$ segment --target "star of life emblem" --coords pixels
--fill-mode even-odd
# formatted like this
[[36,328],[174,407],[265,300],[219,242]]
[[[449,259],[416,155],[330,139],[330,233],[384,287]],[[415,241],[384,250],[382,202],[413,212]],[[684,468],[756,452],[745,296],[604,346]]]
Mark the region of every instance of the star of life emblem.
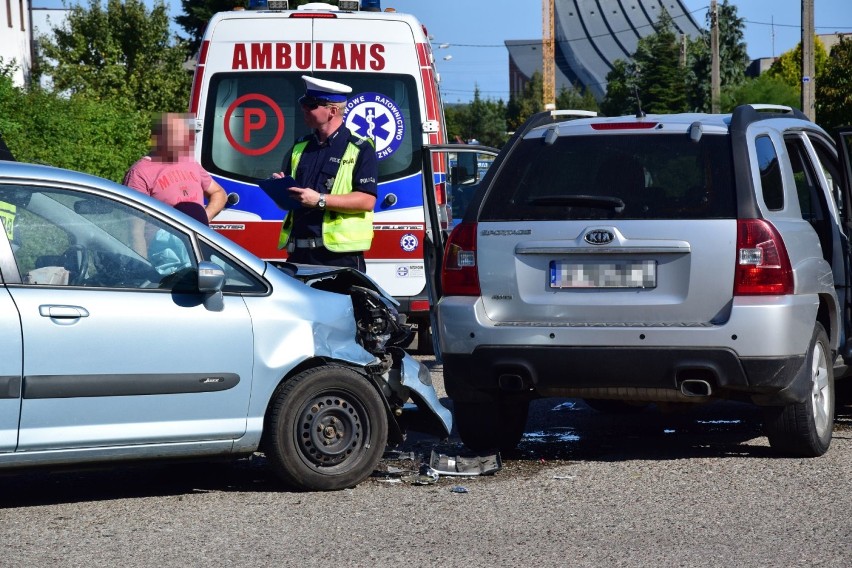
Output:
[[418,244],[418,240],[416,236],[407,232],[400,240],[400,245],[402,249],[406,252],[413,252],[417,248]]
[[398,150],[405,136],[406,125],[402,112],[396,103],[390,98],[380,93],[368,92],[358,94],[347,101],[346,124],[347,128],[355,134],[371,139],[374,143],[378,160],[385,160]]

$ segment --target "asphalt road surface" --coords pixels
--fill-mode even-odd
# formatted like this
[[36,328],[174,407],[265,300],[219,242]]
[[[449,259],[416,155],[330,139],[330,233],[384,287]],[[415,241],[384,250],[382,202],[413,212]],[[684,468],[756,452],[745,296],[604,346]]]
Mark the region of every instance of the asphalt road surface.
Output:
[[[653,409],[626,417],[601,414],[574,399],[547,399],[534,402],[519,454],[503,461],[501,470],[491,476],[443,477],[430,484],[414,473],[432,450],[450,456],[466,454],[458,439],[438,440],[414,433],[398,453],[390,453],[375,476],[355,488],[331,493],[295,493],[282,488],[265,468],[262,455],[236,462],[127,466],[104,469],[0,475],[0,567],[136,566],[381,566],[520,566],[755,566],[852,567],[852,405],[840,406],[830,451],[819,459],[775,458],[760,431],[759,415],[750,405],[712,404],[677,413],[661,413]],[[440,367],[429,361],[440,387]]]

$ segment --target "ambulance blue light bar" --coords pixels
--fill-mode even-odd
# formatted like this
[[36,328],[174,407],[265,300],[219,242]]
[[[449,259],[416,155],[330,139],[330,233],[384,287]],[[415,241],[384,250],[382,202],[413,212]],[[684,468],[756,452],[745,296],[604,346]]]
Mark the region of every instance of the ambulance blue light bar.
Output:
[[338,5],[339,9],[343,11],[358,11],[359,9],[365,11],[381,11],[380,0],[339,0]]
[[[356,11],[360,10],[369,11],[381,11],[380,0],[339,0],[337,8],[343,11]],[[289,10],[289,0],[249,0],[248,10]]]
[[289,4],[288,0],[249,0],[248,9],[251,10],[289,10]]

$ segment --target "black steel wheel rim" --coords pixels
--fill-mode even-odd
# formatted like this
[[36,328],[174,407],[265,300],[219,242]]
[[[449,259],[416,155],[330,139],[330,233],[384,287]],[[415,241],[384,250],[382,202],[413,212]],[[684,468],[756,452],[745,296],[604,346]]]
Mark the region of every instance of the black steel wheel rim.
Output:
[[303,406],[298,415],[296,433],[296,442],[302,456],[310,464],[321,467],[333,467],[345,462],[350,456],[359,454],[369,438],[370,425],[366,409],[361,401],[351,393],[337,390],[320,393],[314,396]]

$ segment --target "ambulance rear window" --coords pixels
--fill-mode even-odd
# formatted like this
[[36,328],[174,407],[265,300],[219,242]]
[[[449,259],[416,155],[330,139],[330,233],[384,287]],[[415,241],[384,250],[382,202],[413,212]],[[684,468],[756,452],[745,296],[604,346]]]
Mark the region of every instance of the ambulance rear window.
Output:
[[[217,74],[211,77],[206,107],[201,114],[204,125],[201,156],[202,164],[209,172],[248,182],[265,178],[282,169],[282,160],[294,141],[307,132],[297,100],[305,92],[300,72],[230,72]],[[379,182],[412,175],[420,170],[421,122],[415,78],[407,75],[352,73],[337,72],[324,75],[319,73],[314,76],[348,84],[353,88],[346,117],[347,127],[355,133],[373,138],[379,158]]]

